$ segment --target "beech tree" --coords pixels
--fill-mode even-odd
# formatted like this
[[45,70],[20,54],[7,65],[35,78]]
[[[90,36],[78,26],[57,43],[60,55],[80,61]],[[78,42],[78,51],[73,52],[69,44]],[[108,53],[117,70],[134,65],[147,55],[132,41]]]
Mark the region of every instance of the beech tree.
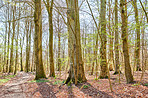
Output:
[[120,0],[120,6],[121,12],[122,26],[121,28],[122,32],[123,47],[124,59],[125,67],[125,71],[126,81],[128,83],[132,83],[133,81],[133,76],[131,72],[130,60],[129,57],[128,42],[127,43],[128,38],[127,25],[127,14],[125,10],[125,4],[124,6],[125,2],[124,0]]
[[52,16],[53,6],[54,0],[51,0],[51,4],[49,1],[50,0],[46,0],[46,2],[43,0],[44,3],[46,7],[47,13],[48,11],[48,15],[49,29],[49,50],[50,64],[50,77],[55,77],[54,63],[53,52],[53,29]]
[[108,78],[107,73],[108,66],[107,66],[106,51],[106,45],[107,41],[106,32],[106,17],[105,19],[106,11],[106,0],[101,0],[101,6],[100,10],[101,8],[100,16],[100,20],[101,24],[100,22],[101,26],[101,42],[100,53],[100,57],[101,61],[100,64],[101,70],[99,78]]
[[138,0],[133,0],[133,3],[135,15],[136,27],[136,35],[137,39],[136,37],[135,50],[135,55],[136,53],[135,57],[136,69],[137,71],[141,70],[140,65],[140,26],[138,14],[137,1]]
[[10,62],[9,69],[9,73],[13,73],[14,71],[14,66],[13,68],[14,62],[14,56],[13,58],[14,54],[13,56],[14,47],[13,44],[14,46],[14,42],[15,32],[15,18],[16,6],[13,6],[13,23],[12,24],[13,32],[11,40],[11,47],[10,51],[11,49],[10,56]]
[[76,84],[79,82],[83,82],[87,81],[84,73],[84,67],[82,59],[81,45],[80,38],[80,28],[79,17],[78,0],[66,0],[67,6],[67,13],[68,29],[68,34],[69,32],[68,39],[68,47],[70,66],[69,75],[65,83],[67,84],[68,83],[72,81],[75,85]]
[[115,73],[113,74],[118,74],[119,70],[119,43],[118,36],[119,38],[118,25],[118,10],[117,6],[118,4],[118,0],[115,0]]
[[36,0],[34,1],[35,5],[34,17],[35,29],[34,37],[35,51],[34,49],[35,53],[35,58],[36,72],[36,76],[35,78],[36,80],[42,78],[46,78],[46,76],[44,70],[42,58],[42,17],[41,10],[42,12],[41,5],[41,0]]

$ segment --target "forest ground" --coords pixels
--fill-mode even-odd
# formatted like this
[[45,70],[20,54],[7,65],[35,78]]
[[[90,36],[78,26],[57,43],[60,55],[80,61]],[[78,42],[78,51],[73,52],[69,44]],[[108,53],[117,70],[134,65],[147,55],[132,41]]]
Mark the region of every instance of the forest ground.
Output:
[[110,89],[108,79],[101,79],[95,80],[95,76],[94,75],[90,75],[86,73],[86,76],[88,81],[85,83],[81,83],[75,86],[76,85],[62,85],[67,76],[68,75],[63,72],[60,73],[62,73],[60,77],[58,72],[56,72],[57,76],[58,77],[45,79],[38,80],[34,80],[35,75],[32,73],[18,72],[16,76],[6,74],[2,74],[2,75],[0,78],[0,98],[148,98],[148,71],[145,72],[141,85],[137,85],[139,78],[140,80],[141,72],[136,72],[134,73],[134,77],[135,83],[131,84],[126,84],[126,82],[124,74],[121,74],[121,84],[119,84],[118,79],[118,75],[113,75],[113,71],[110,72],[113,91],[115,92],[111,92]]

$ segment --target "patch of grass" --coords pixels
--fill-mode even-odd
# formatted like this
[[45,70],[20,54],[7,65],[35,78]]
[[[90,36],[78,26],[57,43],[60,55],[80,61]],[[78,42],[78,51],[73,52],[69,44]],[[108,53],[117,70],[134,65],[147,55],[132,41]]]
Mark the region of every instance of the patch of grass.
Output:
[[41,80],[32,80],[27,82],[32,82],[35,83],[33,82],[40,83],[45,82],[49,82],[49,80],[45,80],[39,79]]
[[10,78],[13,78],[17,75],[8,75],[4,77]]
[[0,79],[0,85],[2,85],[2,84],[7,82],[11,79]]
[[137,83],[135,84],[131,85],[133,86],[137,86],[141,84]]
[[52,84],[55,85],[61,84],[65,82],[65,81],[66,80],[62,81],[58,80],[60,81],[56,81]]

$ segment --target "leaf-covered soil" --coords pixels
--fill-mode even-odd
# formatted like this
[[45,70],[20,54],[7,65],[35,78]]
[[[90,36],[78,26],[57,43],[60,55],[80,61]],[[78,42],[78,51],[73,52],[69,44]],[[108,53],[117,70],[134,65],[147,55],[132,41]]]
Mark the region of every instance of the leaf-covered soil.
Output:
[[[51,78],[38,80],[34,80],[35,75],[34,77],[33,73],[31,73],[19,72],[16,76],[10,75],[6,75],[2,77],[0,77],[0,98],[148,98],[148,71],[146,71],[143,78],[142,82],[139,86],[138,82],[140,78],[141,74],[141,72],[135,72],[134,77],[135,82],[132,84],[126,84],[126,82],[124,74],[121,74],[121,82],[119,85],[118,76],[119,75],[113,75],[113,72],[110,72],[111,76],[111,80],[112,84],[113,92],[110,91],[110,87],[109,84],[108,79],[101,79],[95,80],[95,76],[94,75],[90,75],[86,73],[86,76],[88,81],[85,83],[80,83],[77,85],[63,85],[65,79],[66,79],[67,76],[68,75],[63,72],[60,72],[63,74],[59,75],[58,71],[57,74],[58,75],[54,78]],[[8,81],[3,80],[1,79],[8,79]],[[4,82],[2,84],[1,80],[2,81]]]

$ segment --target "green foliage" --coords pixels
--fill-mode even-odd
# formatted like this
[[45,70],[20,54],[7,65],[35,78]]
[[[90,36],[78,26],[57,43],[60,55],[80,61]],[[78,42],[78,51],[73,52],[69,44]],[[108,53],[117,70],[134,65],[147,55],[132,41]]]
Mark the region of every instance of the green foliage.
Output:
[[57,75],[55,75],[54,79],[58,78],[57,77]]
[[84,85],[83,88],[86,89],[90,86],[88,85]]
[[136,86],[140,85],[140,83],[136,83],[131,86]]
[[17,75],[7,75],[9,76],[4,76],[8,78],[13,78]]
[[148,86],[148,83],[145,83],[144,86]]
[[2,84],[7,82],[11,79],[0,79],[0,85],[2,85]]
[[57,85],[61,84],[65,82],[65,80],[61,81],[60,79],[59,81],[55,81],[53,84],[53,85]]
[[68,86],[70,86],[72,84],[72,80],[70,80],[67,85]]

